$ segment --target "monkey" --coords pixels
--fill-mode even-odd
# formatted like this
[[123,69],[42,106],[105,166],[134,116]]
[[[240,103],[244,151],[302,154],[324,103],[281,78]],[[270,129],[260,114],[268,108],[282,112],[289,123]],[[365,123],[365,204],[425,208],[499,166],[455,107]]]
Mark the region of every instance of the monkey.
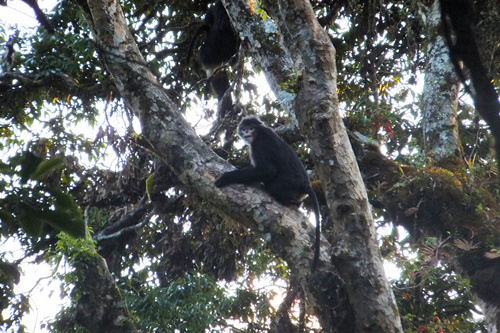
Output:
[[226,112],[231,109],[233,103],[230,93],[226,94],[230,86],[228,76],[225,70],[221,67],[230,60],[237,53],[239,46],[239,39],[233,29],[228,15],[221,1],[218,0],[206,13],[203,25],[197,29],[189,47],[188,56],[190,55],[198,35],[203,32],[207,32],[199,49],[198,58],[199,61],[205,71],[211,86],[218,99],[221,118],[223,118]]
[[10,36],[8,40],[5,45],[6,45],[7,51],[3,54],[2,59],[3,57],[2,61],[4,65],[5,72],[9,72],[14,68],[15,64],[15,60],[17,56],[14,47],[15,42],[14,37],[15,36]]
[[312,200],[316,219],[316,236],[313,262],[310,270],[314,272],[319,260],[321,227],[318,200],[313,190],[305,168],[294,150],[272,130],[255,117],[250,116],[242,119],[238,127],[238,135],[250,149],[250,157],[251,165],[242,169],[226,172],[215,181],[215,186],[219,188],[236,183],[242,184],[263,183],[265,190],[276,200],[281,204],[298,206],[307,195]]

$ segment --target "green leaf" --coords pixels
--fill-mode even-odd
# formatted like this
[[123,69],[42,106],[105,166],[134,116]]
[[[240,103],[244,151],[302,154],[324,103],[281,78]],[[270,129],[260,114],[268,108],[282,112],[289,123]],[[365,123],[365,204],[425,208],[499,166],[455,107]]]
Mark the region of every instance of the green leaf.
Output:
[[43,227],[43,223],[37,211],[28,205],[24,203],[20,203],[19,208],[19,222],[22,228],[30,237],[35,238],[40,238]]
[[19,204],[19,222],[24,231],[31,237],[40,237],[43,227],[44,222],[61,231],[62,231],[75,238],[83,238],[86,234],[86,227],[80,210],[71,196],[59,190],[53,189],[47,189],[47,192],[50,193],[55,200],[54,205],[56,209],[41,209],[25,203]]
[[30,178],[31,180],[31,176],[43,159],[30,152],[25,152],[25,153],[21,160],[21,169],[20,174],[22,183],[25,184]]
[[13,216],[8,212],[4,209],[0,210],[0,220],[1,220],[5,222],[10,221],[13,219]]
[[1,162],[0,163],[0,173],[5,173],[3,174],[9,173],[9,175],[12,171],[12,167],[8,164]]
[[54,205],[56,210],[46,210],[44,213],[44,218],[46,218],[46,222],[76,238],[84,237],[86,232],[85,225],[81,211],[71,195],[63,192],[57,189],[47,189],[48,192],[54,197],[55,201]]
[[69,210],[75,213],[79,213],[79,210],[72,196],[57,189],[47,189],[47,190],[54,198],[56,207],[59,208]]
[[63,211],[59,209],[54,211],[50,210],[44,210],[40,212],[40,214],[45,222],[50,225],[66,233],[75,238],[83,238],[85,235],[85,224],[83,219],[79,218],[68,212]]
[[50,159],[41,161],[36,168],[32,173],[29,177],[36,180],[38,180],[47,174],[62,166],[64,162],[62,158],[58,157],[55,157]]
[[155,173],[153,172],[146,180],[146,191],[149,199],[151,199],[151,193],[153,192],[155,183]]
[[8,281],[17,284],[19,283],[21,274],[17,265],[1,260],[0,263],[0,276],[7,278]]

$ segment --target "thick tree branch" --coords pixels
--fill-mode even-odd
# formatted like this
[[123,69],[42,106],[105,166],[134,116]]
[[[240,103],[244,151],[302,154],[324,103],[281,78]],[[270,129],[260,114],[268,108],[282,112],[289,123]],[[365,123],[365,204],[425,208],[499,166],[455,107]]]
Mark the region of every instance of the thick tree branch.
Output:
[[139,202],[135,208],[131,211],[127,213],[123,214],[120,220],[113,223],[107,227],[99,231],[99,233],[95,235],[94,240],[98,242],[104,240],[120,237],[125,233],[135,230],[141,227],[146,224],[153,213],[149,213],[145,218],[144,215],[148,212],[148,207],[146,206],[147,196],[145,195]]
[[91,332],[99,333],[103,332],[114,333],[121,333],[138,332],[132,320],[118,288],[115,283],[113,277],[108,270],[105,259],[97,255],[89,255],[84,261],[80,261],[76,264],[76,268],[85,275],[80,287],[83,292],[83,296],[78,300],[76,318],[77,322],[86,328]]
[[436,162],[438,162],[443,158],[447,158],[461,155],[461,149],[459,139],[457,121],[457,113],[458,95],[460,88],[460,81],[455,72],[455,69],[451,61],[444,37],[440,35],[441,19],[441,14],[438,1],[437,0],[427,14],[428,22],[427,29],[429,38],[427,44],[427,57],[421,107],[423,122],[424,145],[426,154]]
[[281,87],[290,81],[293,75],[293,67],[292,58],[289,54],[281,34],[279,34],[277,24],[271,19],[264,20],[258,15],[252,15],[247,0],[238,0],[236,1],[223,1],[231,19],[233,26],[239,33],[240,39],[244,41],[245,49],[250,56],[254,59],[264,72],[267,81],[280,104],[294,118],[295,116],[293,111],[294,107],[293,102],[294,94]]

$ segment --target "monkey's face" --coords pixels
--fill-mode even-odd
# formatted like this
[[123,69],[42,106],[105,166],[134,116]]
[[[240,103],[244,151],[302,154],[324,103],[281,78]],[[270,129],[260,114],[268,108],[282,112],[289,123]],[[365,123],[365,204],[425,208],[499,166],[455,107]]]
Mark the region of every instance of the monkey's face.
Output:
[[251,145],[255,137],[256,131],[255,127],[251,126],[240,126],[238,130],[238,133],[240,137],[247,145]]

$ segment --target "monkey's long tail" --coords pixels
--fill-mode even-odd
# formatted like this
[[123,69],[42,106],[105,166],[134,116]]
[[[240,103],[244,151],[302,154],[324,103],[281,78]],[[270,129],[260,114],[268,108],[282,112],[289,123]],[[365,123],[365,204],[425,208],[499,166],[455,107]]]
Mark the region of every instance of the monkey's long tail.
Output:
[[312,201],[314,208],[316,220],[316,228],[315,233],[316,235],[313,261],[311,267],[311,271],[313,272],[315,271],[319,261],[320,250],[321,230],[321,225],[320,218],[321,220],[319,204],[317,197],[313,189],[311,188],[310,188],[307,193],[310,198]]

